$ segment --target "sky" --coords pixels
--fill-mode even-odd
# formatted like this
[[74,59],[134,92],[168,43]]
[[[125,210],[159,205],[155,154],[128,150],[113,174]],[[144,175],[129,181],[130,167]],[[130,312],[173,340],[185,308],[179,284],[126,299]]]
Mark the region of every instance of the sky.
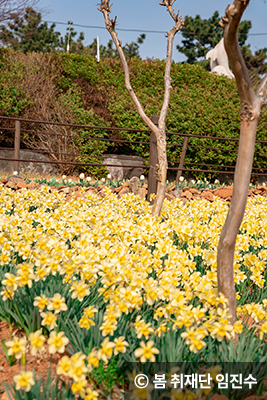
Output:
[[[111,18],[117,16],[118,25],[116,29],[127,29],[138,30],[141,32],[134,32],[118,31],[118,36],[123,44],[135,41],[139,35],[147,30],[162,31],[162,33],[146,33],[146,38],[140,49],[140,55],[143,59],[150,58],[164,59],[166,54],[166,40],[164,33],[173,27],[173,22],[165,7],[159,6],[159,0],[110,0],[113,4]],[[100,0],[40,0],[39,6],[46,11],[42,20],[66,23],[70,20],[73,22],[74,29],[78,32],[83,31],[85,35],[85,45],[90,44],[97,35],[100,39],[100,44],[106,45],[110,37],[105,27],[103,14],[97,10],[97,4]],[[251,47],[253,53],[258,49],[267,47],[267,0],[251,0],[249,5],[244,14],[242,19],[251,20],[252,26],[247,42]],[[218,11],[222,17],[230,0],[177,0],[174,5],[182,17],[189,16],[195,17],[198,13],[204,19],[210,18],[215,11]],[[182,35],[178,32],[174,40],[173,59],[177,63],[185,60],[185,56],[177,51],[176,45],[181,43]],[[65,35],[67,26],[56,23],[56,30]],[[95,28],[88,28],[75,26],[75,24],[81,25],[91,26]],[[258,33],[262,35],[253,35]]]

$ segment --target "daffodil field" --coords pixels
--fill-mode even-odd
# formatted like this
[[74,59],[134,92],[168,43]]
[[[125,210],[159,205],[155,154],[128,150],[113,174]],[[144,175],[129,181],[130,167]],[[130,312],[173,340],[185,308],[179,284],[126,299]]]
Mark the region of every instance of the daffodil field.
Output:
[[[119,198],[107,188],[105,199],[89,191],[76,200],[74,196],[66,203],[65,195],[57,192],[50,193],[48,185],[39,190],[26,190],[15,191],[0,187],[0,272],[1,283],[0,318],[25,329],[27,339],[14,337],[5,344],[9,357],[22,360],[27,357],[27,352],[36,355],[47,346],[51,354],[68,351],[70,355],[63,355],[57,365],[57,375],[71,378],[71,388],[67,398],[78,395],[85,400],[98,399],[98,393],[87,381],[100,367],[122,369],[130,362],[178,362],[267,361],[267,347],[265,337],[267,330],[266,260],[267,252],[267,206],[265,197],[249,198],[243,222],[237,239],[234,268],[237,293],[237,309],[238,319],[234,326],[229,324],[226,300],[217,291],[216,264],[216,250],[229,205],[217,197],[213,203],[203,199],[193,200],[185,204],[178,198],[172,201],[165,200],[161,215],[154,220],[151,216],[151,205],[130,193]],[[34,373],[23,367],[12,383],[15,391],[29,395],[37,383]],[[235,333],[239,335],[238,343],[232,344]],[[174,399],[184,399],[183,394]]]

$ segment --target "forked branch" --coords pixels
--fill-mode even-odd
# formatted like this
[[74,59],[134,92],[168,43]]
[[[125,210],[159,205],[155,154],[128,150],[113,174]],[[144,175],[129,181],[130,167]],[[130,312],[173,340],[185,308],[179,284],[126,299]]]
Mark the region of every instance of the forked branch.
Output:
[[168,31],[167,36],[167,53],[166,58],[165,77],[165,81],[164,79],[165,85],[164,98],[159,120],[159,125],[158,123],[160,129],[165,128],[165,122],[170,98],[171,86],[171,76],[170,76],[172,57],[173,43],[174,37],[178,31],[182,29],[184,25],[184,20],[179,15],[179,10],[176,15],[173,8],[174,0],[163,0],[159,5],[167,7],[169,13],[175,22],[174,27]]
[[130,76],[127,61],[123,51],[115,29],[116,25],[116,17],[113,21],[109,16],[111,12],[111,5],[109,4],[109,0],[101,0],[98,10],[103,13],[106,27],[110,34],[119,54],[122,64],[125,76],[125,86],[137,108],[140,116],[146,124],[152,131],[155,135],[157,141],[158,159],[158,169],[157,173],[158,187],[155,201],[152,210],[152,215],[155,216],[159,214],[161,210],[165,193],[167,169],[166,141],[165,122],[170,97],[171,85],[170,71],[171,67],[173,40],[178,30],[182,29],[184,23],[178,12],[176,15],[172,6],[176,0],[162,0],[159,5],[166,6],[175,23],[174,27],[167,33],[167,52],[165,72],[165,86],[163,103],[160,115],[158,126],[156,126],[146,114],[143,109],[130,83]]
[[111,12],[111,6],[108,0],[101,0],[98,10],[103,13],[106,27],[111,36],[119,54],[122,64],[125,76],[125,85],[133,101],[136,106],[139,113],[144,122],[148,125],[150,129],[154,132],[157,127],[153,123],[143,110],[143,108],[130,84],[130,77],[128,65],[126,58],[121,46],[122,42],[118,40],[117,32],[115,30],[117,18],[111,19],[109,16]]
[[255,101],[255,94],[248,70],[241,52],[238,41],[238,27],[242,16],[249,3],[250,0],[235,0],[233,4],[229,5],[225,12],[225,16],[221,18],[224,23],[219,23],[224,29],[224,43],[231,67],[235,76],[236,81],[241,103],[241,117],[250,120],[254,118],[254,112],[251,106]]

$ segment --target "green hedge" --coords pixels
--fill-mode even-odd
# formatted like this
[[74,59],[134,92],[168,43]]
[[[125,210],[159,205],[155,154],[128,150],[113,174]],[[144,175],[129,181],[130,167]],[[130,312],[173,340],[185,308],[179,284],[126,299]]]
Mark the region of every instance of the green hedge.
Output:
[[[198,169],[195,163],[235,166],[238,142],[216,140],[216,137],[238,138],[240,126],[240,104],[235,81],[211,74],[198,65],[181,64],[173,62],[171,71],[172,83],[172,90],[166,125],[167,131],[213,136],[214,140],[190,138],[186,157],[186,161],[193,164],[186,167]],[[56,54],[53,59],[59,71],[56,81],[57,88],[62,92],[67,92],[75,89],[78,100],[73,102],[74,112],[74,123],[87,123],[97,125],[147,129],[146,125],[141,120],[129,95],[125,88],[123,71],[119,60],[104,60],[97,63],[94,58],[76,55]],[[164,95],[164,77],[165,61],[151,60],[130,59],[129,64],[132,86],[136,92],[144,109],[148,116],[159,115]],[[19,70],[21,75],[23,71],[22,66],[15,65],[9,52],[9,64],[3,60],[3,51],[0,55],[0,70],[2,78],[7,69],[9,77],[0,93],[0,109],[9,114],[23,115],[24,106],[31,107],[30,103],[35,99],[29,99],[25,92],[24,103],[21,99],[21,86],[12,87],[12,74]],[[149,145],[135,144],[123,145],[113,144],[113,148],[98,141],[94,141],[93,147],[98,155],[104,152],[117,152],[121,154],[132,154],[148,158],[149,152]],[[108,130],[92,133],[97,136],[101,135],[132,140],[149,141],[149,133],[138,133],[119,131],[115,132]],[[253,166],[259,168],[267,168],[266,155],[267,146],[256,144],[256,151],[264,154],[255,154]],[[266,140],[267,122],[267,111],[265,107],[262,112],[258,128],[257,139]],[[168,154],[169,166],[177,166],[182,147],[168,146]],[[85,140],[80,145],[83,154],[88,153],[84,161],[91,159],[92,143]],[[182,145],[183,137],[168,135],[168,143]],[[217,147],[219,151],[196,148],[191,146]],[[196,173],[196,178],[201,175]]]

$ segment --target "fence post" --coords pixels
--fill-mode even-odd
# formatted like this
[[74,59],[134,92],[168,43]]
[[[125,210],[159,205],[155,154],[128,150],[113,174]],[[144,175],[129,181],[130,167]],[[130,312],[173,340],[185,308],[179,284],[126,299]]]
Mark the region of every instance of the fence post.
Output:
[[188,136],[185,136],[184,139],[182,149],[181,155],[178,168],[176,179],[176,183],[178,183],[180,177],[181,177],[186,153],[188,142]]
[[[20,135],[21,125],[20,121],[16,120],[15,123],[15,133],[14,150],[14,158],[16,159],[20,159]],[[14,161],[14,171],[17,171],[19,174],[19,161]]]
[[[157,141],[154,133],[151,130],[150,137],[150,149],[149,164],[148,185],[148,191],[147,198],[151,203],[152,205],[154,200],[150,201],[150,195],[157,192],[158,181],[157,180],[157,168],[158,158],[157,145]],[[153,116],[152,115],[151,120],[156,126],[158,126],[159,116]]]

